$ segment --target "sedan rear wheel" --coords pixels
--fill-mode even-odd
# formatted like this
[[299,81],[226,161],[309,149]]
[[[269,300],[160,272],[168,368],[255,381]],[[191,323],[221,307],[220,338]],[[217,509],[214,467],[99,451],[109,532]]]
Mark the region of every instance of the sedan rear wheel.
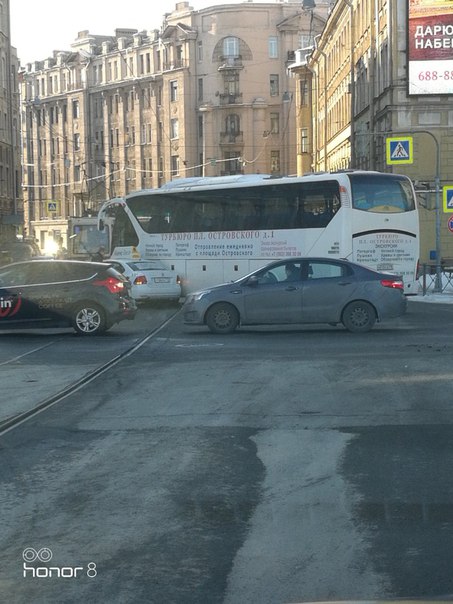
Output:
[[206,323],[212,333],[221,334],[232,333],[237,327],[239,323],[239,313],[233,305],[226,303],[219,303],[214,305],[207,311],[206,318]]
[[105,314],[102,308],[96,304],[90,303],[84,303],[86,304],[81,304],[75,308],[73,315],[73,326],[76,332],[81,335],[96,335],[105,332],[108,328],[105,317]]
[[366,332],[371,330],[376,321],[376,312],[372,305],[364,301],[356,301],[348,304],[343,311],[342,321],[347,330],[354,332]]

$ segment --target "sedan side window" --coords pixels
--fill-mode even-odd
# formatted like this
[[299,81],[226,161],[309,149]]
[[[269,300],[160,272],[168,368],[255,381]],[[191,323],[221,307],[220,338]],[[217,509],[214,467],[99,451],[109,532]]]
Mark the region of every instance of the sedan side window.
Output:
[[331,278],[336,278],[344,276],[344,268],[341,264],[324,262],[310,262],[308,269],[308,279]]
[[272,269],[265,271],[258,275],[258,283],[263,284],[279,283],[296,281],[300,281],[301,277],[301,262],[285,262],[283,263],[272,267]]

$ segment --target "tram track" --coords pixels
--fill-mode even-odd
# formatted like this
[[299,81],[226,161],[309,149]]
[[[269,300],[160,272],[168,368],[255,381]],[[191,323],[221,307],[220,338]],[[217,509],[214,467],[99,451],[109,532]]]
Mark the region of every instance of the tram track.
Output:
[[[180,311],[178,309],[157,326],[125,350],[108,360],[62,389],[33,406],[33,408],[19,413],[7,419],[0,421],[0,436],[14,429],[52,407],[56,405],[74,393],[82,389],[87,385],[106,373],[122,361],[135,353],[151,339],[159,333],[174,317]],[[1,365],[6,365],[46,348],[50,347],[55,342],[50,342],[43,346],[8,360],[1,363]]]

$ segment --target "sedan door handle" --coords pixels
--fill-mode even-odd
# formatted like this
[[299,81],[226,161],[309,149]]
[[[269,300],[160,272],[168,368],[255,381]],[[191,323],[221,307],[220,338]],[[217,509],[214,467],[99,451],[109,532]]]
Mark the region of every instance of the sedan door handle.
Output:
[[284,289],[287,291],[295,291],[299,289],[299,287],[293,286],[289,286]]
[[353,283],[351,282],[339,282],[338,285],[343,286],[351,285]]

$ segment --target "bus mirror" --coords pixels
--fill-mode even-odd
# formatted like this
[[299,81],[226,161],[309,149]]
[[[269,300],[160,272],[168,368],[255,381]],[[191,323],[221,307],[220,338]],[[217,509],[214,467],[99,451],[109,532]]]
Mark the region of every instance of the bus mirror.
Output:
[[104,231],[105,225],[103,220],[101,219],[99,219],[98,226],[98,230],[100,231]]

